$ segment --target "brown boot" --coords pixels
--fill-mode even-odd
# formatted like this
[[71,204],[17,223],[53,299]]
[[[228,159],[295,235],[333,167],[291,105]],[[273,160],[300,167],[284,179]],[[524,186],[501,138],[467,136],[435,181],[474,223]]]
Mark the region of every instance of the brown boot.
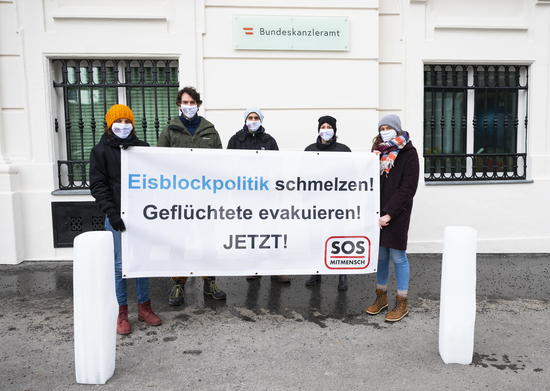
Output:
[[407,301],[407,297],[403,297],[398,295],[396,297],[396,302],[392,310],[386,315],[385,320],[392,322],[399,321],[408,314]]
[[369,314],[374,315],[379,313],[382,309],[387,308],[388,304],[387,299],[387,291],[382,290],[380,289],[376,289],[376,292],[377,296],[375,302],[365,311]]
[[119,306],[119,313],[117,321],[117,333],[122,335],[126,335],[131,333],[131,327],[128,320],[128,307],[129,306],[125,305],[123,306]]
[[150,300],[142,304],[138,302],[137,307],[138,305],[138,321],[146,321],[148,325],[152,326],[156,326],[162,324],[162,320],[154,313],[151,307],[151,302]]

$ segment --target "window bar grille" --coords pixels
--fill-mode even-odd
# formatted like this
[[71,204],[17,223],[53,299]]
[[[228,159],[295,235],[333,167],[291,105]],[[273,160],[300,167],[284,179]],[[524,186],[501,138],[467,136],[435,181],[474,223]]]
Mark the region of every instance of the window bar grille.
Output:
[[[441,82],[442,88],[441,92],[442,96],[441,102],[441,117],[439,123],[440,129],[442,129],[441,136],[441,148],[440,153],[445,153],[444,144],[445,139],[443,129],[445,129],[445,105],[446,91],[444,87],[446,86],[446,67],[443,67],[441,74]],[[445,160],[443,159],[441,167],[442,172],[444,172]]]
[[107,93],[107,69],[106,65],[107,61],[106,60],[102,60],[100,61],[101,71],[101,80],[103,96],[103,114],[102,118],[103,122],[103,128],[107,127],[107,123],[105,117],[105,116],[107,112],[107,101],[106,97]]
[[[143,138],[147,140],[148,125],[153,119],[147,119],[147,106],[154,107],[155,138],[158,139],[161,128],[160,116],[167,114],[167,124],[171,118],[171,104],[179,85],[178,81],[172,82],[172,69],[177,71],[177,60],[127,60],[93,59],[52,60],[61,64],[61,82],[54,81],[54,87],[63,90],[63,106],[65,121],[65,132],[68,160],[58,162],[59,189],[63,190],[89,188],[86,169],[88,165],[87,155],[91,146],[99,141],[98,126],[100,122],[106,127],[105,115],[112,102],[118,104],[125,89],[128,104],[131,108],[132,90],[143,95],[140,103],[136,103],[143,107],[142,120]],[[131,81],[132,64],[138,64],[139,82]],[[78,137],[76,142],[73,132],[71,119],[75,120],[78,115]],[[166,91],[166,104],[159,105],[158,99],[164,99],[158,92],[158,86]],[[163,63],[165,80],[159,83],[159,67]],[[100,102],[94,102],[94,91],[99,91],[103,94]],[[152,74],[152,82],[146,81],[146,72]],[[101,122],[95,117],[101,114]],[[97,71],[95,79],[93,71]],[[150,72],[145,68],[151,68]],[[176,66],[171,68],[172,63]]]
[[153,62],[152,67],[153,87],[154,96],[155,110],[155,116],[154,125],[156,138],[158,139],[159,135],[159,127],[160,125],[158,115],[157,91],[157,83],[158,85],[157,73],[158,71],[156,62]]
[[[452,93],[451,112],[451,153],[456,153],[455,144],[456,123],[455,114],[456,89],[454,87],[450,93]],[[457,83],[456,66],[452,66],[451,79],[452,86],[457,88]],[[456,159],[452,158],[451,161],[451,177],[455,178],[456,174]]]
[[[91,120],[90,124],[91,128],[92,136],[93,143],[96,144],[97,140],[96,139],[96,125],[94,107],[93,101],[94,99],[93,88],[93,84],[90,88],[90,100],[92,101],[91,110]],[[93,62],[89,60],[87,70],[88,76],[88,80],[92,85],[95,81],[94,82],[93,71]]]
[[[527,123],[528,121],[527,114],[529,111],[529,99],[526,99],[525,102],[525,136],[524,141],[525,145],[524,150],[527,154]],[[526,69],[525,76],[525,86],[526,90],[529,83],[529,73]],[[517,85],[520,86],[519,77],[519,69],[516,69]],[[523,172],[526,172],[527,168],[527,163],[528,162],[524,161],[525,166]]]
[[147,130],[146,111],[145,90],[145,74],[144,61],[140,61],[139,64],[140,84],[142,85],[141,89],[142,93],[142,103],[143,111],[142,122],[143,134],[144,140],[147,140]]
[[[430,65],[426,64],[425,88],[426,98],[431,100],[425,120],[426,134],[430,139],[425,152],[426,181],[474,180],[526,179],[527,160],[525,152],[517,151],[518,141],[522,138],[527,151],[528,99],[528,67],[523,65],[477,65],[473,66],[453,65]],[[468,142],[467,124],[468,120],[467,109],[468,104],[474,104],[474,113],[471,119],[473,127],[476,147],[473,153],[464,153]],[[461,118],[457,116],[458,101],[462,96],[458,96],[459,91],[463,92]],[[525,130],[523,134],[518,133],[521,113],[524,117]],[[467,91],[476,91],[476,97],[472,99]],[[468,84],[468,74],[473,75],[473,84]],[[434,145],[441,145],[441,151],[435,151]],[[441,113],[438,120],[434,117],[440,109]],[[459,85],[458,81],[461,76],[463,85]],[[459,128],[462,135],[456,135]],[[481,105],[475,110],[475,104]],[[462,144],[457,146],[459,139]],[[450,109],[452,113],[445,114]]]
[[171,117],[171,105],[173,104],[170,98],[169,90],[169,86],[171,83],[171,76],[169,66],[169,62],[165,60],[165,83],[167,86],[167,107],[168,111],[167,124],[169,124]]
[[[431,90],[431,114],[430,119],[431,141],[431,153],[434,153],[435,149],[435,109],[436,93],[433,87]],[[436,84],[435,66],[430,67],[431,73],[430,71],[431,86],[434,87]],[[435,171],[435,166],[431,166],[431,172]]]
[[[80,139],[80,152],[81,160],[84,156],[84,124],[82,114],[82,84],[80,62],[77,62],[75,68],[75,73],[77,88],[77,98],[79,114],[78,124]],[[70,156],[70,160],[74,157]]]
[[[494,93],[494,107],[495,107],[493,119],[493,144],[494,142],[493,148],[493,152],[497,154],[497,145],[498,139],[497,141],[498,121],[498,89],[495,88]],[[494,82],[495,85],[498,86],[499,80],[499,74],[498,67],[495,67]],[[496,169],[494,165],[493,169],[494,171],[494,175],[496,175]]]
[[[468,90],[468,66],[461,66],[462,74],[462,91],[463,95],[462,104],[462,118],[461,122],[462,144],[462,148],[460,152],[463,153],[467,152],[467,112]],[[468,160],[465,156],[460,158],[461,168],[461,177],[459,178],[464,178],[466,176],[467,168],[473,166],[468,164]]]

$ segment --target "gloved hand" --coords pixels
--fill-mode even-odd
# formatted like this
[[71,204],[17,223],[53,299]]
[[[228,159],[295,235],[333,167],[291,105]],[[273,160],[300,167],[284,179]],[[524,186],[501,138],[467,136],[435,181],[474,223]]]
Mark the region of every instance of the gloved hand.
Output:
[[117,231],[124,232],[126,229],[125,225],[119,214],[114,213],[109,215],[108,214],[109,221],[113,229]]

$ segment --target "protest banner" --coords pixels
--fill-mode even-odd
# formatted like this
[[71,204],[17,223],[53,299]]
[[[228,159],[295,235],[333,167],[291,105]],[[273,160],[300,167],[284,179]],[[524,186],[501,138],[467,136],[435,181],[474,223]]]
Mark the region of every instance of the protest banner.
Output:
[[349,274],[376,272],[379,238],[379,166],[377,156],[369,153],[334,153],[168,148],[150,148],[135,147],[122,151],[122,188],[121,211],[127,229],[122,235],[123,274],[127,277],[237,275]]

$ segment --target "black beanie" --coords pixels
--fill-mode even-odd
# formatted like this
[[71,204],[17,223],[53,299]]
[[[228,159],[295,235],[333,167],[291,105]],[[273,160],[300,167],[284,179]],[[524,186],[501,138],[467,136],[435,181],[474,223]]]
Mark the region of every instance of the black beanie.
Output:
[[330,116],[323,116],[319,118],[318,122],[318,131],[319,131],[322,125],[326,123],[328,123],[333,128],[335,135],[337,130],[336,124],[337,120],[334,117]]

